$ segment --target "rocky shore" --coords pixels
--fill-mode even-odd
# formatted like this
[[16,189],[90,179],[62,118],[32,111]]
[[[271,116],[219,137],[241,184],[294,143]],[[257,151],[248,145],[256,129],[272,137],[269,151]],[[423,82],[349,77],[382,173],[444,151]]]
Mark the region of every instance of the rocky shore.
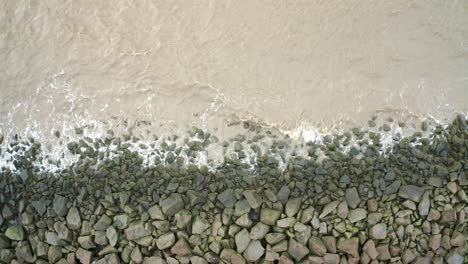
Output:
[[[0,173],[0,263],[195,263],[308,263],[313,264],[366,263],[467,263],[468,161],[468,121],[459,115],[447,128],[422,126],[423,130],[432,129],[428,138],[417,132],[409,137],[395,137],[391,149],[383,149],[379,133],[358,129],[324,138],[323,143],[306,143],[308,157],[292,154],[285,159],[286,144],[275,137],[267,150],[260,148],[256,141],[268,136],[254,131],[251,138],[240,136],[222,143],[206,132],[194,128],[184,145],[171,144],[170,138],[157,146],[139,144],[142,149],[154,148],[157,155],[152,166],[144,166],[142,157],[130,147],[138,143],[138,138],[126,135],[94,139],[85,137],[67,144],[70,153],[80,158],[74,164],[58,172],[40,169],[37,165],[43,145],[31,138],[0,139],[1,153],[8,153],[16,170],[4,167]],[[192,164],[198,153],[211,144],[221,144],[234,152],[226,156],[224,163],[215,168]],[[381,128],[383,132],[388,131],[388,125]]]

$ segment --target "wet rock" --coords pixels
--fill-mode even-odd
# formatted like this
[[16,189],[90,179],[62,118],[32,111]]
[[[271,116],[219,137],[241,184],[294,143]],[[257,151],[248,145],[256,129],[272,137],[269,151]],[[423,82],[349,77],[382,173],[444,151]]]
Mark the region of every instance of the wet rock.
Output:
[[419,203],[424,193],[424,189],[417,186],[411,185],[405,185],[400,187],[398,195],[403,198],[413,200],[411,201],[417,202]]

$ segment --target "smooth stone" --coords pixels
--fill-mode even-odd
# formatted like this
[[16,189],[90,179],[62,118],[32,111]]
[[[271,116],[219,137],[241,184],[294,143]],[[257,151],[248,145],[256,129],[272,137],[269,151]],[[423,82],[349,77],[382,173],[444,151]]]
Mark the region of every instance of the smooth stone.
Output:
[[420,215],[424,216],[428,215],[430,207],[430,197],[429,199],[430,192],[428,191],[426,191],[423,196],[418,206],[418,210]]

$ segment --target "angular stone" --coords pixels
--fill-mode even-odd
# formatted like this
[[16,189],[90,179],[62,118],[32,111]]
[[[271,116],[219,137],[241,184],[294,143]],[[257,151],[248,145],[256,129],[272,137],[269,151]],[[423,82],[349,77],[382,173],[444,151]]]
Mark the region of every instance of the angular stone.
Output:
[[456,211],[454,209],[450,208],[445,210],[444,210],[441,215],[440,222],[442,224],[447,224],[454,223],[457,219]]
[[227,249],[223,249],[220,256],[221,260],[222,260],[227,263],[234,264],[244,264],[246,263],[244,259],[240,254],[235,251],[231,249],[229,249],[225,248]]
[[80,214],[77,208],[75,207],[71,207],[69,210],[67,215],[66,218],[68,228],[72,230],[79,230],[81,226],[81,219]]
[[277,243],[286,239],[286,235],[282,233],[268,233],[265,237],[266,240],[268,244],[273,245],[277,244]]
[[243,255],[246,261],[250,262],[254,262],[258,260],[264,255],[265,251],[265,250],[260,241],[256,240],[252,240],[249,244],[245,251],[244,251]]
[[154,205],[148,209],[148,213],[151,219],[161,220],[165,220],[165,215],[164,215],[162,210],[160,206],[158,205]]
[[93,227],[95,230],[100,231],[106,231],[108,227],[112,224],[112,219],[108,216],[104,214],[101,217],[96,223]]
[[276,224],[276,222],[279,218],[281,216],[281,212],[273,209],[266,208],[262,208],[260,212],[260,221],[265,224],[272,226]]
[[418,206],[419,213],[421,216],[425,216],[428,215],[430,207],[430,200],[429,196],[430,192],[428,191],[426,191],[423,196]]
[[270,226],[267,225],[262,223],[263,222],[259,222],[254,226],[253,226],[250,232],[250,239],[254,240],[258,240],[263,239],[270,229]]
[[309,249],[304,245],[291,238],[289,241],[288,246],[288,252],[295,261],[298,262],[304,258],[305,256],[309,254]]
[[40,201],[32,201],[31,204],[36,211],[37,211],[39,215],[43,216],[47,209],[46,206],[45,202],[42,200],[38,200]]
[[386,238],[387,236],[387,225],[384,223],[380,223],[371,227],[369,231],[369,235],[371,239],[382,240]]
[[11,240],[20,241],[22,241],[24,238],[24,231],[22,227],[17,225],[15,225],[7,228],[7,229],[5,232],[5,236]]
[[287,228],[291,227],[296,223],[296,219],[292,217],[286,217],[288,218],[284,218],[277,221],[277,226],[283,228]]
[[348,215],[348,219],[349,219],[351,223],[355,223],[364,219],[367,217],[367,212],[365,209],[361,208],[357,208],[350,211]]
[[332,236],[324,236],[323,238],[322,236],[322,241],[323,241],[328,252],[335,254],[337,252],[336,243],[336,238]]
[[263,202],[263,201],[260,195],[254,190],[247,190],[243,192],[243,195],[248,202],[251,207],[251,208],[255,209],[260,207]]
[[205,219],[200,216],[196,216],[192,226],[192,234],[201,234],[210,227],[210,223]]
[[236,202],[236,198],[233,190],[229,188],[225,190],[217,196],[218,201],[220,201],[223,205],[225,207],[232,207],[234,206]]
[[298,212],[301,206],[302,198],[300,197],[296,197],[298,198],[290,198],[287,202],[285,206],[285,210],[286,214],[288,217],[292,217],[296,215]]
[[133,263],[142,263],[143,259],[142,253],[141,252],[139,246],[135,246],[132,251],[130,257]]
[[339,252],[341,252],[345,253],[354,257],[358,257],[359,256],[358,249],[359,243],[359,239],[356,237],[352,238],[346,239],[340,239],[337,244],[337,248]]
[[85,249],[89,249],[97,247],[96,246],[93,241],[91,236],[81,236],[79,237],[78,238],[78,242],[82,248],[83,247]]
[[312,254],[319,256],[325,256],[326,252],[327,254],[327,249],[325,245],[321,239],[317,237],[311,237],[308,244],[310,250]]
[[377,250],[376,251],[375,243],[374,241],[370,239],[365,244],[364,243],[363,250],[367,255],[370,259],[375,260],[379,254]]
[[166,233],[157,238],[156,243],[157,247],[161,250],[163,250],[171,247],[175,242],[175,237],[173,233],[171,232],[167,232],[169,233]]
[[172,216],[176,214],[178,211],[183,210],[185,205],[181,194],[175,193],[173,193],[167,198],[159,202],[162,210],[164,214],[168,216]]
[[440,248],[441,244],[441,240],[442,236],[441,234],[437,234],[432,236],[429,243],[429,247],[434,251],[435,251]]
[[186,256],[190,254],[191,253],[191,249],[189,245],[186,240],[182,238],[177,241],[171,249],[171,253],[176,255],[179,256]]
[[151,232],[144,228],[143,224],[141,223],[133,223],[135,224],[131,224],[126,230],[125,228],[125,234],[128,240],[136,240],[142,238],[151,234]]
[[243,199],[244,200],[237,201],[235,205],[234,212],[234,216],[240,216],[242,215],[250,212],[251,208],[247,200]]
[[113,217],[114,225],[117,229],[122,230],[126,228],[127,228],[128,224],[128,216],[125,214],[121,214]]
[[53,202],[53,208],[56,214],[60,216],[64,216],[67,214],[66,199],[66,198],[60,195],[55,195]]
[[419,203],[424,193],[424,189],[417,186],[411,185],[405,185],[400,187],[398,195],[403,198],[411,200]]
[[106,236],[108,240],[110,245],[113,247],[115,247],[117,243],[118,239],[118,235],[117,231],[113,226],[109,226],[106,231]]
[[181,210],[176,214],[174,219],[175,219],[176,224],[179,229],[183,229],[190,224],[192,217],[192,215],[190,211],[188,210]]
[[357,208],[361,200],[356,188],[354,187],[346,190],[345,195],[345,200],[348,206],[353,209]]
[[33,263],[35,260],[36,259],[34,255],[28,242],[26,241],[19,241],[17,245],[15,250],[15,254],[18,260],[19,260],[22,262]]
[[344,201],[342,202],[340,202],[337,208],[337,214],[340,218],[345,219],[348,215],[349,211],[347,203]]
[[389,195],[397,192],[399,189],[401,185],[401,181],[399,180],[395,180],[397,181],[394,181],[384,189],[386,190],[384,191],[386,195]]
[[278,192],[277,195],[278,200],[283,204],[285,204],[287,201],[291,192],[288,186],[286,185],[284,186],[282,186]]
[[72,239],[72,235],[71,233],[66,226],[66,225],[59,221],[59,222],[54,223],[54,228],[57,233],[59,239],[67,241],[71,241]]
[[338,254],[333,254],[327,253],[323,258],[325,264],[339,264],[340,262],[340,258]]
[[253,221],[250,219],[249,214],[246,213],[237,219],[235,223],[240,227],[249,228],[253,225]]
[[337,208],[339,202],[337,201],[333,201],[324,206],[324,207],[320,215],[319,214],[319,218],[323,218],[330,214],[332,212]]
[[238,233],[236,234],[235,239],[236,246],[237,250],[237,252],[242,253],[243,253],[248,246],[250,242],[250,238],[249,233],[247,229],[243,229]]
[[50,246],[48,252],[48,257],[49,263],[56,263],[63,255],[61,247],[55,246]]
[[90,264],[92,255],[92,252],[90,251],[85,250],[80,247],[76,252],[76,256],[79,261],[83,264]]

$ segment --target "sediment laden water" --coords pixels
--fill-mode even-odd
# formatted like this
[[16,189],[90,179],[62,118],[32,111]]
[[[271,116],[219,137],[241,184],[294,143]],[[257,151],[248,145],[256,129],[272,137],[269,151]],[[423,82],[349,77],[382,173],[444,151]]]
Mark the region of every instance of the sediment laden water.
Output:
[[[195,127],[187,134],[146,142],[131,134],[115,135],[110,130],[106,137],[94,138],[84,136],[82,128],[75,128],[78,140],[66,143],[68,156],[76,158],[71,165],[50,167],[42,165],[58,163],[60,159],[44,162],[43,145],[32,138],[15,137],[2,140],[1,156],[9,158],[0,173],[0,262],[74,263],[78,261],[82,263],[243,263],[247,262],[312,263],[364,263],[376,262],[413,263],[463,263],[467,250],[468,179],[466,163],[468,159],[468,120],[461,114],[447,127],[422,124],[421,130],[409,136],[393,135],[391,145],[383,145],[382,139],[396,121],[389,120],[375,131],[358,128],[339,134],[325,136],[319,141],[296,146],[285,136],[249,123],[242,124],[247,132],[222,142],[207,131]],[[211,145],[219,146],[223,157],[222,163],[209,163],[205,155]],[[375,120],[369,120],[369,129],[376,126]],[[57,142],[62,135],[56,132]]]

